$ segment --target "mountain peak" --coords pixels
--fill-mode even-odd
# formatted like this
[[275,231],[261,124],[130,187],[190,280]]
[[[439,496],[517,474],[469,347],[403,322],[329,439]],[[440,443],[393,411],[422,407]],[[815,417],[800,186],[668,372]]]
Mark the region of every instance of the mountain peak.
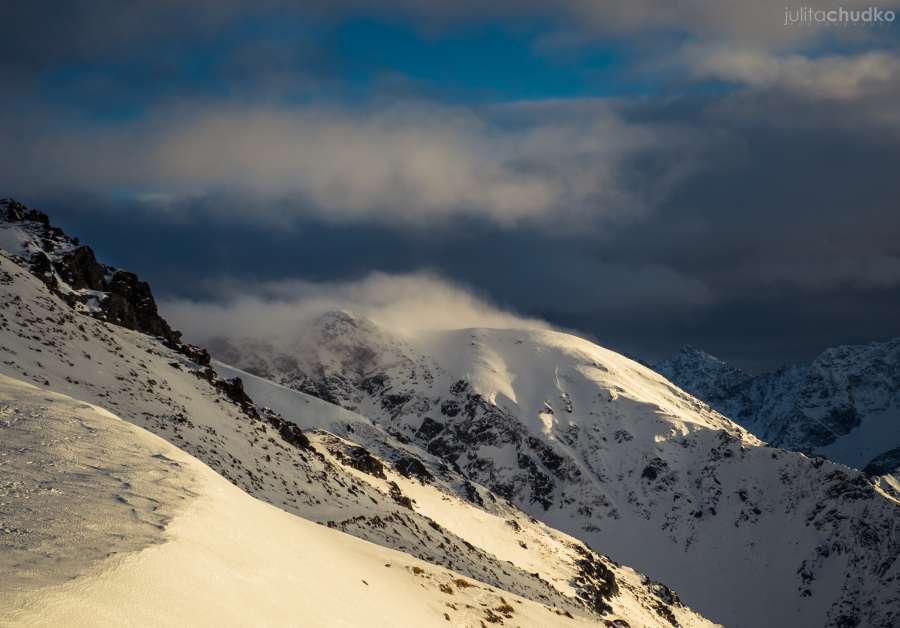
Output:
[[42,212],[30,208],[12,198],[2,198],[0,201],[0,219],[6,222],[20,222],[27,221],[40,223],[45,225],[49,225],[49,219],[47,215]]
[[670,358],[655,365],[655,370],[689,393],[703,400],[707,400],[724,390],[729,390],[749,379],[750,375],[713,355],[690,345],[685,345]]
[[897,419],[900,414],[896,391],[900,385],[900,337],[882,342],[853,345],[841,345],[825,349],[810,363],[786,367],[773,372],[751,376],[704,352],[687,346],[668,360],[656,365],[656,370],[679,386],[773,445],[824,456],[844,464],[869,471],[896,467],[896,455],[887,455],[900,441]]
[[142,333],[162,338],[167,345],[183,353],[198,363],[208,364],[209,356],[204,350],[182,343],[181,333],[173,329],[160,315],[149,284],[133,273],[108,266],[98,261],[92,249],[53,225],[46,214],[11,198],[5,198],[0,201],[0,248],[12,255],[15,261],[39,279],[57,296],[80,313]]
[[686,344],[679,349],[674,356],[688,359],[692,359],[706,361],[721,364],[727,364],[725,361],[712,354],[709,353],[690,344]]
[[356,328],[366,324],[374,325],[372,322],[354,312],[347,309],[340,308],[326,311],[317,318],[313,326],[320,328],[338,327],[343,326]]

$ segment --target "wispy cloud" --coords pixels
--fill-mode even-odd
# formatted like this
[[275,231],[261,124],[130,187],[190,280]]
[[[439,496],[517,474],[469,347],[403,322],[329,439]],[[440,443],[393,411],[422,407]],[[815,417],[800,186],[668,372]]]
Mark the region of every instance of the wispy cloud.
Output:
[[206,342],[215,337],[272,339],[295,339],[303,333],[303,328],[328,311],[345,310],[370,319],[397,333],[412,335],[420,331],[461,329],[475,327],[548,329],[548,323],[519,315],[494,304],[469,289],[428,273],[396,275],[374,273],[363,279],[346,282],[323,282],[291,281],[263,283],[250,286],[224,283],[220,286],[221,298],[215,301],[174,300],[161,303],[162,312],[193,341]]
[[812,57],[796,54],[776,54],[764,50],[692,46],[683,51],[682,58],[694,78],[701,79],[711,78],[741,83],[757,89],[775,89],[809,98],[839,101],[856,101],[900,90],[900,57],[890,52],[877,51],[848,55],[827,55]]

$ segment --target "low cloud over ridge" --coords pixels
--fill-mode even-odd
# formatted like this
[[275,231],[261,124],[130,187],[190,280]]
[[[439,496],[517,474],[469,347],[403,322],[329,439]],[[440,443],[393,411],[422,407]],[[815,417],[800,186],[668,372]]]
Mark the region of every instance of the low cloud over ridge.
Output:
[[337,310],[345,310],[370,319],[396,333],[411,335],[424,331],[460,329],[475,327],[548,329],[549,325],[542,321],[517,315],[494,304],[463,287],[427,273],[396,275],[374,273],[360,280],[347,282],[322,282],[290,281],[256,284],[247,292],[244,286],[226,283],[221,286],[222,299],[215,301],[171,300],[161,303],[162,312],[190,341],[204,343],[215,337],[240,338],[244,337],[272,340],[297,338],[304,327],[326,312]]

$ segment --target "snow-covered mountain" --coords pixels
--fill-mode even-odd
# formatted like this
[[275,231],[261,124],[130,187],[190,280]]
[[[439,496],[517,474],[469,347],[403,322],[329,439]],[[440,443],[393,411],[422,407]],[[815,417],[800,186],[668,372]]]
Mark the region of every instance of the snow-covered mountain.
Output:
[[402,335],[349,312],[332,312],[290,338],[219,339],[210,345],[213,356],[285,387],[314,394],[368,418],[399,441],[416,445],[540,520],[674,587],[693,608],[729,626],[895,626],[900,616],[900,532],[897,528],[900,504],[856,470],[763,445],[756,437],[644,366],[574,336],[556,332],[510,329],[471,329]]
[[808,365],[792,366],[767,374],[751,376],[703,352],[688,348],[654,367],[673,382],[773,445],[819,455],[864,470],[871,475],[880,475],[900,469],[900,337],[886,342],[829,348]]
[[751,379],[751,375],[706,352],[691,346],[685,346],[669,359],[651,366],[655,370],[687,392],[704,401],[714,398],[724,390],[731,390]]
[[[30,585],[5,577],[0,584],[0,600],[28,589],[26,598],[15,597],[16,616],[40,624],[40,608],[72,608],[82,625],[118,624],[115,608],[128,608],[135,623],[159,625],[147,618],[167,601],[174,583],[189,592],[199,574],[194,566],[182,581],[163,582],[162,571],[107,570],[97,579],[94,567],[111,552],[129,565],[133,554],[165,537],[153,561],[172,554],[176,571],[186,555],[224,568],[223,597],[249,577],[253,582],[239,598],[248,605],[269,605],[272,596],[254,597],[260,586],[282,591],[276,579],[291,566],[284,560],[265,566],[283,530],[283,544],[292,545],[305,524],[285,522],[294,516],[324,525],[309,541],[329,532],[324,548],[345,544],[362,549],[334,555],[348,583],[358,584],[348,556],[376,556],[379,562],[393,550],[410,556],[402,561],[418,577],[416,559],[432,564],[425,583],[398,582],[388,595],[399,605],[407,591],[437,588],[464,618],[445,610],[460,626],[509,619],[494,606],[496,594],[529,600],[546,615],[534,625],[568,624],[571,615],[576,621],[638,626],[711,625],[684,605],[670,589],[589,549],[583,542],[536,521],[440,457],[391,434],[366,417],[306,395],[268,384],[264,392],[287,411],[282,415],[252,400],[239,380],[225,379],[211,366],[206,351],[185,343],[158,314],[149,287],[132,275],[102,265],[81,244],[50,225],[45,216],[11,201],[0,202],[0,243],[12,251],[0,251],[0,374],[12,400],[0,407],[0,549],[5,573],[39,574],[48,557],[70,541],[79,551],[66,553],[74,586],[38,579]],[[171,475],[173,491],[166,492],[165,466],[148,459],[143,435],[130,445],[124,441],[143,431],[155,434],[251,495],[288,513],[276,516],[248,499],[202,497],[197,517],[179,518],[181,500],[194,499],[180,474]],[[76,411],[81,403],[88,414],[98,407],[141,429],[122,430],[96,424],[101,418],[77,415],[87,434],[115,431],[116,442],[70,443],[71,424],[52,442],[42,437],[63,406]],[[344,617],[348,609],[296,609],[293,596],[283,601],[304,625],[334,625],[323,616]],[[222,544],[253,532],[271,539],[255,563],[251,552],[224,552]],[[479,583],[475,597],[440,588],[451,569],[453,578]],[[144,576],[161,595],[137,598],[127,585]],[[60,507],[55,495],[84,496],[84,508]],[[141,532],[128,544],[131,529],[115,516],[136,517]],[[131,477],[142,469],[161,479],[154,488]],[[104,458],[107,448],[136,452],[133,469],[125,456]],[[96,607],[86,605],[106,588],[117,593]],[[372,625],[406,625],[402,619],[370,617]],[[356,545],[338,536],[342,531],[381,547]],[[98,534],[65,536],[68,523]],[[320,604],[336,603],[334,592],[312,597]],[[71,596],[82,587],[95,593],[79,602]],[[313,566],[328,560],[325,549],[314,552]],[[86,495],[95,484],[115,493]],[[338,580],[324,579],[309,590],[315,592]],[[54,393],[38,398],[26,384]],[[261,513],[259,522],[231,520]],[[204,530],[217,530],[206,542],[197,536]],[[174,625],[185,616],[161,614]],[[200,476],[196,461],[182,464]],[[376,564],[362,557],[361,572]],[[302,574],[308,567],[298,558],[295,569]],[[91,616],[91,607],[113,614]],[[100,504],[108,498],[128,507]],[[224,624],[240,625],[240,613]]]
[[[181,449],[95,406],[0,375],[0,451],[7,476],[3,487],[4,551],[0,553],[0,624],[7,626],[110,626],[137,625],[178,628],[186,626],[419,626],[478,625],[482,621],[535,627],[596,625],[593,618],[568,614],[390,549],[386,549],[312,523],[254,499]],[[638,608],[632,619],[645,620]]]

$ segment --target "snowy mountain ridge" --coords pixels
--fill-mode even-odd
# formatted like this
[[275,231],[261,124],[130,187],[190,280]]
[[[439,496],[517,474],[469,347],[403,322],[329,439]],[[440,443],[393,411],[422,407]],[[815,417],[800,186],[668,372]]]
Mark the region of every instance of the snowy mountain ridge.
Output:
[[346,312],[334,312],[299,333],[294,343],[220,338],[210,344],[213,356],[287,387],[317,395],[367,417],[397,439],[415,444],[535,517],[674,587],[690,605],[717,621],[733,626],[892,626],[896,620],[899,539],[895,524],[900,504],[857,472],[831,463],[772,448],[648,368],[584,340],[559,332],[507,329],[469,329],[399,336],[373,322]]
[[657,365],[658,371],[689,392],[773,445],[819,455],[861,469],[874,476],[888,473],[900,467],[900,346],[900,337],[885,342],[835,347],[826,350],[809,364],[792,366],[758,376],[751,376],[707,354],[688,349]]
[[[249,496],[183,450],[95,406],[0,375],[0,416],[4,417],[0,456],[15,468],[16,490],[3,492],[5,511],[17,505],[4,522],[4,531],[16,539],[0,555],[0,564],[6,577],[0,587],[0,624],[21,626],[232,626],[343,625],[406,626],[479,625],[482,620],[535,627],[596,625],[592,617],[576,616],[483,584],[398,551],[383,548],[299,518]],[[638,610],[629,616],[647,621]],[[38,538],[40,552],[31,544]]]

